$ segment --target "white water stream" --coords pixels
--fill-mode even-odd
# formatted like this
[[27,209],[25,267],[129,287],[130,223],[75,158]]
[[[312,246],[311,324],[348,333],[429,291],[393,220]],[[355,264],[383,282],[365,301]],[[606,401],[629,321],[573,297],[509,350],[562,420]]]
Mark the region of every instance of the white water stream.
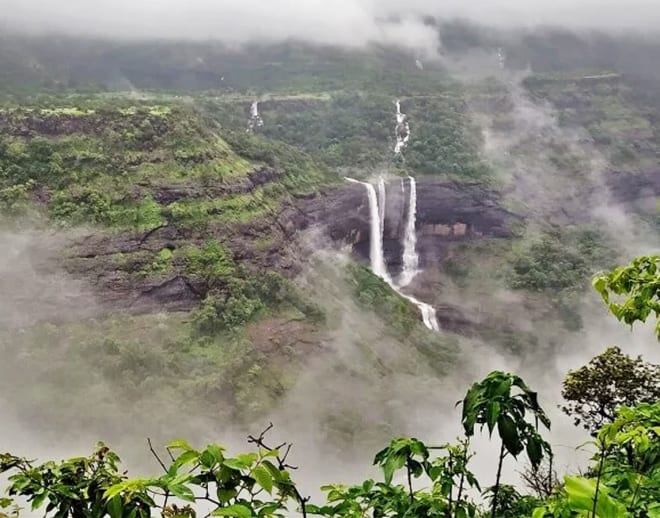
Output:
[[380,226],[381,234],[384,238],[385,211],[386,207],[386,196],[385,181],[381,175],[378,182],[378,196],[379,210]]
[[395,104],[396,106],[396,125],[395,130],[396,142],[394,150],[395,154],[400,154],[403,149],[407,146],[410,138],[410,128],[406,114],[401,112],[400,100],[396,100]]
[[262,127],[264,123],[259,113],[258,104],[259,106],[259,101],[254,101],[251,106],[250,111],[250,118],[248,121],[248,131],[253,131],[257,127]]
[[408,286],[418,273],[419,257],[416,248],[417,241],[416,234],[416,219],[417,203],[416,182],[414,178],[409,177],[409,187],[410,185],[408,212],[404,236],[403,263],[403,267],[402,272],[399,278],[399,285],[402,287]]
[[[381,210],[379,206],[375,188],[372,184],[345,177],[347,181],[362,184],[367,191],[370,213],[370,258],[371,270],[389,284],[391,288],[401,296],[417,306],[421,312],[423,321],[426,327],[436,332],[440,331],[435,310],[432,306],[402,292],[401,289],[405,284],[394,284],[387,270],[383,249],[383,231],[384,221],[381,217]],[[418,265],[418,258],[416,250],[416,237],[415,233],[416,215],[416,185],[411,177],[411,188],[408,220],[404,245],[404,255],[406,247],[413,246],[413,252],[407,251],[410,256],[414,255],[414,259],[410,259],[410,264]],[[402,277],[406,271],[406,265],[404,257],[404,270]],[[383,202],[385,199],[384,194],[385,190],[383,180]],[[414,266],[415,274],[417,273],[417,266]]]

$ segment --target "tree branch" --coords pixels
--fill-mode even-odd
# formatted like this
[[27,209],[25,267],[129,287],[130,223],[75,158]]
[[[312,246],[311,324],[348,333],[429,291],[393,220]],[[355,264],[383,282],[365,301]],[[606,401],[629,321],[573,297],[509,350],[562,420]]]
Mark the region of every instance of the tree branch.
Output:
[[[248,436],[248,442],[256,445],[269,451],[279,450],[285,446],[287,447],[283,456],[278,455],[275,457],[278,463],[278,469],[282,471],[288,469],[297,469],[297,467],[286,464],[286,459],[291,451],[292,445],[291,443],[284,443],[276,448],[272,448],[265,444],[264,440],[266,435],[274,426],[272,421],[261,433],[258,437],[251,435]],[[300,505],[303,518],[307,518],[306,504],[310,499],[310,497],[303,497],[294,483],[290,486],[296,499]]]
[[166,472],[167,474],[168,470],[166,466],[154,449],[150,438],[147,438],[148,445],[151,452],[165,472]]

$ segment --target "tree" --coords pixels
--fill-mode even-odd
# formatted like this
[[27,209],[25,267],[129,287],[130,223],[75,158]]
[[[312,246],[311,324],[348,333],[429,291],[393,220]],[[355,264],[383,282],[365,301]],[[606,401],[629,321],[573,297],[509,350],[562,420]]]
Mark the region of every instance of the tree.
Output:
[[568,373],[563,383],[562,396],[567,403],[560,407],[565,414],[573,416],[576,426],[581,425],[595,435],[603,424],[611,422],[616,418],[617,411],[624,406],[632,407],[640,403],[660,401],[660,365],[644,362],[640,356],[633,358],[625,354],[617,347],[610,347],[603,353],[593,358],[587,365]]
[[532,490],[535,495],[541,499],[550,497],[560,484],[556,471],[553,466],[553,459],[551,455],[546,463],[545,460],[540,467],[533,467],[528,465],[524,470],[519,473],[522,481],[528,489]]
[[[34,511],[47,502],[46,513],[53,512],[54,518],[149,518],[157,513],[166,518],[197,518],[196,504],[201,504],[212,508],[208,515],[247,518],[257,515],[261,518],[285,516],[289,511],[289,502],[293,501],[298,504],[300,511],[305,518],[307,498],[302,497],[290,476],[291,467],[285,462],[289,449],[286,444],[281,446],[285,452],[266,446],[263,438],[270,427],[257,437],[250,436],[249,441],[257,446],[257,451],[229,457],[222,446],[212,444],[201,450],[195,449],[183,440],[175,440],[167,446],[168,460],[164,462],[149,443],[150,450],[164,471],[161,477],[128,479],[119,469],[119,458],[102,443],[90,458],[75,458],[59,463],[49,462],[37,466],[31,461],[8,454],[0,454],[0,474],[9,473],[9,496],[16,495],[26,498]],[[0,508],[7,508],[12,502],[0,499]]]
[[[545,454],[552,455],[551,447],[541,436],[538,431],[539,421],[549,430],[550,421],[538,402],[537,393],[529,389],[525,382],[518,376],[494,370],[480,382],[473,385],[468,391],[463,401],[462,421],[467,437],[473,436],[476,423],[487,428],[491,437],[496,425],[501,440],[501,444],[495,484],[492,489],[491,506],[491,517],[495,518],[498,507],[498,499],[501,486],[500,482],[503,462],[506,455],[512,455],[515,459],[524,449],[534,469],[538,468]],[[529,423],[526,419],[528,412],[534,416],[534,424]]]
[[[631,326],[636,322],[646,322],[649,316],[653,314],[656,319],[656,335],[660,340],[660,256],[642,256],[634,259],[629,265],[617,268],[610,272],[604,272],[595,276],[593,280],[593,286],[600,294],[614,316],[619,320]],[[613,300],[613,296],[624,297],[620,302]]]
[[660,401],[653,404],[643,403],[633,408],[623,407],[614,421],[603,426],[597,435],[596,444],[599,450],[593,459],[596,464],[591,466],[586,476],[565,476],[565,486],[534,512],[533,518],[568,518],[578,516],[593,518],[617,518],[626,517],[643,518],[660,516]]

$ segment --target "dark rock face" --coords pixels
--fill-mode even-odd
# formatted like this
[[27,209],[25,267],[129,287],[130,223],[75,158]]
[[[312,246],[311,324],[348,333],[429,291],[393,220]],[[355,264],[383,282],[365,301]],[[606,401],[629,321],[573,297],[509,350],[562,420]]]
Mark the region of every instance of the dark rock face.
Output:
[[[478,184],[461,184],[444,182],[430,178],[417,179],[417,217],[416,226],[421,267],[435,264],[446,256],[449,243],[483,237],[506,237],[510,235],[510,225],[522,218],[500,207],[500,195]],[[366,190],[360,184],[347,184],[310,200],[306,200],[299,205],[302,227],[314,224],[325,226],[327,234],[333,242],[351,245],[354,253],[365,260],[369,259],[370,215]],[[406,180],[402,185],[398,179],[387,184],[384,235],[384,250],[391,273],[398,273],[401,268],[402,249],[409,202],[409,185]]]
[[[303,231],[316,227],[327,239],[327,246],[350,246],[354,254],[366,262],[369,258],[370,214],[366,190],[362,185],[345,183],[317,195],[291,199],[270,216],[247,224],[214,224],[202,229],[194,230],[165,225],[147,232],[131,232],[120,234],[97,234],[77,239],[70,247],[65,268],[77,278],[88,279],[102,299],[102,305],[109,310],[129,308],[133,311],[144,312],[159,310],[188,310],[196,306],[207,293],[208,287],[198,280],[191,278],[176,264],[168,273],[156,277],[140,274],[153,262],[155,255],[165,248],[172,250],[185,246],[200,246],[210,239],[217,239],[232,252],[234,259],[249,268],[277,271],[290,278],[299,273],[307,252]],[[417,224],[418,246],[422,266],[433,264],[445,257],[450,242],[489,236],[502,237],[509,235],[508,226],[519,218],[500,207],[498,194],[477,185],[460,185],[429,179],[418,180],[418,213]],[[409,204],[409,184],[395,179],[387,185],[387,203],[384,244],[387,262],[392,274],[398,274],[401,267],[402,246]],[[240,184],[207,188],[178,186],[159,192],[157,199],[165,204],[178,200],[246,192],[279,178],[277,171],[267,168],[256,170]],[[268,238],[269,245],[256,247],[251,244],[262,238]]]
[[[164,276],[149,278],[138,273],[152,262],[155,255],[164,248],[174,250],[182,246],[201,245],[210,239],[217,239],[231,251],[236,261],[250,268],[277,271],[291,278],[299,272],[308,252],[304,231],[315,228],[325,237],[327,246],[350,247],[355,255],[366,263],[369,259],[370,215],[366,190],[361,184],[344,183],[315,195],[291,199],[267,217],[247,224],[215,224],[197,231],[168,225],[146,232],[92,235],[77,239],[69,248],[66,269],[77,278],[88,280],[99,295],[105,308],[111,310],[129,308],[133,311],[190,310],[206,295],[207,288],[202,282],[187,277],[180,267]],[[511,227],[526,216],[512,213],[502,207],[500,194],[480,184],[460,184],[429,178],[417,178],[417,247],[422,268],[437,264],[447,256],[451,243],[485,237],[505,238],[511,235]],[[384,249],[390,273],[394,276],[400,274],[403,242],[409,203],[409,184],[396,179],[387,183],[384,237]],[[647,203],[655,210],[660,192],[660,170],[646,173],[612,174],[606,182],[611,201],[624,205]],[[239,184],[211,186],[207,189],[179,187],[159,193],[161,201],[169,202],[184,198],[209,197],[245,192],[278,179],[278,172],[268,167],[255,171]],[[569,223],[582,221],[600,198],[602,186],[577,193],[570,199],[565,199],[560,210],[562,219]],[[444,327],[460,329],[471,325],[454,314]],[[261,239],[269,242],[256,248],[251,244]]]

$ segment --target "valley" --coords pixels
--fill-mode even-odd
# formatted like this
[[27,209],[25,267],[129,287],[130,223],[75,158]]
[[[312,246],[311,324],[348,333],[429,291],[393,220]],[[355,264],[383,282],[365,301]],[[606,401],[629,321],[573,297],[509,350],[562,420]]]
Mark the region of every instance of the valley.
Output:
[[[236,48],[210,43],[119,43],[4,35],[0,39],[0,239],[0,407],[18,428],[34,431],[46,451],[65,435],[80,444],[102,437],[133,453],[144,434],[162,443],[181,435],[200,442],[225,430],[234,438],[273,422],[306,448],[335,459],[337,472],[390,438],[413,433],[458,433],[441,420],[468,382],[497,367],[519,370],[558,395],[565,355],[583,364],[617,338],[646,354],[645,341],[612,330],[590,279],[597,273],[656,250],[660,229],[660,109],[658,80],[594,51],[573,62],[576,48],[557,48],[557,63],[534,52],[557,35],[539,33],[537,43],[493,33],[484,42],[459,23],[444,28],[444,55],[418,64],[413,52],[378,45],[356,50],[294,42]],[[488,66],[470,66],[470,53],[478,53]],[[0,434],[0,439],[23,447],[22,440]],[[471,74],[453,67],[466,62]]]

